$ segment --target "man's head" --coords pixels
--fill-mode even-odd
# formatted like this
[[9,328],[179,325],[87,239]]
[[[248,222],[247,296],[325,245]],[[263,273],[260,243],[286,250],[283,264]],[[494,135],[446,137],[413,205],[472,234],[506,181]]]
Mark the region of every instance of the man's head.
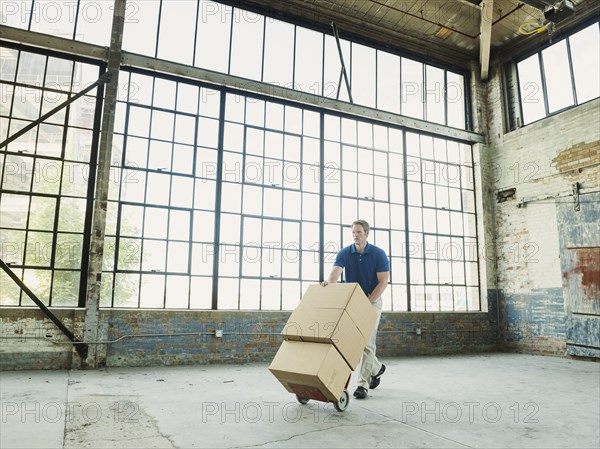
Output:
[[367,221],[361,220],[355,220],[352,224],[351,228],[354,241],[356,245],[363,246],[365,245],[369,234],[370,227]]

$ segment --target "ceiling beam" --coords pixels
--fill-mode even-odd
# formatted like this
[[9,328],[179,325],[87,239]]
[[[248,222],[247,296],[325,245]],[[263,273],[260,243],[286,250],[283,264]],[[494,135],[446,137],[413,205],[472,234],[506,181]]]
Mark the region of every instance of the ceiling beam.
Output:
[[353,116],[359,119],[363,118],[376,122],[384,126],[395,125],[417,132],[429,135],[453,140],[469,144],[486,142],[485,136],[475,132],[446,126],[361,105],[355,104],[275,85],[265,83],[209,70],[123,51],[123,66],[143,69],[155,72],[178,76],[228,88],[235,92],[257,94],[266,99],[275,99],[297,103]]
[[[349,40],[411,57],[419,58],[423,61],[435,64],[441,63],[458,69],[467,70],[470,62],[474,56],[470,50],[453,46],[438,38],[408,31],[390,23],[381,23],[375,24],[361,18],[354,16],[353,7],[343,8],[345,2],[361,5],[362,1],[349,2],[338,0],[294,0],[280,1],[250,0],[218,0],[221,3],[278,19],[294,23],[326,33],[331,35],[331,21],[335,22],[341,34],[342,40]],[[386,8],[394,10],[388,4],[395,5],[396,1],[385,0]],[[417,2],[401,3],[408,9],[412,8]],[[380,1],[374,4],[384,3]]]
[[485,81],[488,77],[491,45],[491,37],[493,17],[493,0],[483,0],[481,4],[480,38],[480,56],[481,80]]
[[481,5],[473,3],[467,0],[457,0],[458,2],[467,6],[469,6],[477,9],[481,9]]

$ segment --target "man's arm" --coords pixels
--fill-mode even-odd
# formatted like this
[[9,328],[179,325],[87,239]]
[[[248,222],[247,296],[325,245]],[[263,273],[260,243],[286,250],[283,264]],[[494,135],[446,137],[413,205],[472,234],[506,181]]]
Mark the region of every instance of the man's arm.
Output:
[[326,286],[330,283],[337,283],[337,281],[341,275],[343,271],[343,268],[339,266],[334,266],[331,271],[327,279],[322,282],[321,283],[322,286]]
[[376,275],[377,275],[378,283],[374,289],[369,296],[369,301],[373,302],[378,299],[382,295],[388,284],[389,272],[377,272]]

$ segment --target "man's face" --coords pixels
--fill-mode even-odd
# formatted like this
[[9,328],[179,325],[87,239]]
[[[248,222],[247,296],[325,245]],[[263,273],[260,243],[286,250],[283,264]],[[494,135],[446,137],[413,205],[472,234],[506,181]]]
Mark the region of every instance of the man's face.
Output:
[[352,226],[352,233],[354,241],[355,244],[361,246],[365,245],[367,240],[368,234],[368,232],[365,232],[362,226],[363,225],[356,224]]

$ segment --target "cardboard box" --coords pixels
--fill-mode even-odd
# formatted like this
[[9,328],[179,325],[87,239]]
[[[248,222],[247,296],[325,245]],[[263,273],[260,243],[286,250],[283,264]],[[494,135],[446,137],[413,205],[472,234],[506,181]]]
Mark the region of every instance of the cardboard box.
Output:
[[335,402],[340,398],[351,373],[350,368],[333,345],[324,343],[318,343],[295,341],[284,341],[273,359],[269,369],[288,391],[296,394],[302,398],[318,400],[327,402],[331,401]]
[[285,340],[325,343],[333,344],[340,353],[352,370],[356,368],[373,328],[376,318],[376,314],[371,304],[357,283],[336,283],[323,287],[318,284],[310,286],[305,293],[299,305],[290,316],[281,333]]
[[350,369],[355,369],[366,345],[366,339],[361,333],[346,311],[339,309],[318,309],[308,308],[304,309],[296,309],[291,315],[282,332],[284,339],[291,341],[301,341],[317,343],[333,344],[347,363]]

